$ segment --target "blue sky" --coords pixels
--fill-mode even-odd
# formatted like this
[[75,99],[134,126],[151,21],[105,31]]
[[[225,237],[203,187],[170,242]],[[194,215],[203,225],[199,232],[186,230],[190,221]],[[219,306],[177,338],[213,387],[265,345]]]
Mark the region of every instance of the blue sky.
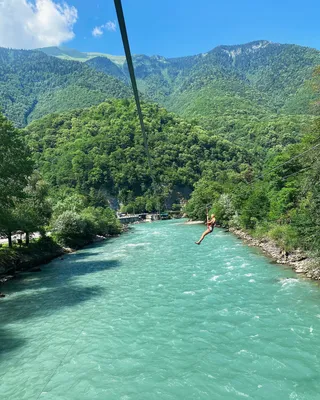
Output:
[[[133,53],[158,54],[170,57],[196,54],[207,51],[220,44],[238,44],[260,39],[264,39],[284,43],[295,43],[320,49],[320,0],[314,0],[263,0],[222,0],[122,0],[123,7],[126,19],[130,42]],[[72,4],[79,10],[79,19],[75,28],[76,38],[68,44],[82,50],[91,50],[100,51],[116,54],[123,54],[122,46],[119,37],[119,29],[115,32],[106,31],[102,37],[96,38],[90,36],[90,27],[116,19],[113,1],[95,1],[73,0]]]
[[[320,0],[254,0],[222,0],[122,0],[132,51],[136,54],[157,54],[169,57],[191,55],[207,51],[220,44],[238,44],[260,39],[283,43],[294,43],[320,49]],[[113,25],[116,18],[113,0],[20,0],[0,0],[0,46],[18,48],[32,48],[56,45],[63,45],[83,51],[94,51],[115,54],[123,54],[123,50],[118,25]],[[94,28],[96,36],[92,35]]]

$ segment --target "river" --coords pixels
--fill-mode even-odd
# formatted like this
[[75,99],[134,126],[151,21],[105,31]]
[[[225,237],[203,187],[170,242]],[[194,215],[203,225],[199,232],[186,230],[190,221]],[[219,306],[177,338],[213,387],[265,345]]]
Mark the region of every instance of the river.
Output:
[[185,225],[178,220],[137,225],[128,233],[58,259],[43,267],[41,273],[25,273],[21,279],[11,281],[2,289],[7,295],[0,303],[0,400],[108,400],[233,399],[300,400],[319,399],[320,321],[320,289],[316,283],[296,277],[291,270],[273,264],[256,250],[248,247],[230,234],[218,228],[197,247],[194,242],[203,230],[203,226]]

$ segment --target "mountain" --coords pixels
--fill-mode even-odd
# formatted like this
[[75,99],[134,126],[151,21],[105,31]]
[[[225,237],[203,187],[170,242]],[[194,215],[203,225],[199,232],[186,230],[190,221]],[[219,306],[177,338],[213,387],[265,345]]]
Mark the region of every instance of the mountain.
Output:
[[110,59],[114,63],[118,65],[123,65],[125,61],[125,56],[116,56],[108,54],[103,53],[91,52],[81,52],[75,49],[65,47],[61,46],[54,46],[50,47],[40,48],[36,50],[41,51],[50,56],[54,56],[58,58],[73,61],[77,61],[84,62],[96,57],[101,57]]
[[[218,132],[225,134],[227,139],[240,140],[256,127],[257,119],[263,127],[270,119],[278,125],[287,125],[283,120],[285,115],[296,115],[298,130],[304,129],[306,116],[314,114],[310,104],[315,98],[312,88],[312,74],[315,67],[320,64],[320,51],[296,45],[281,44],[260,40],[248,44],[231,46],[219,46],[208,52],[189,57],[169,58],[159,56],[133,55],[138,88],[145,98],[154,101],[184,117],[197,119],[205,126]],[[127,97],[131,95],[127,65],[123,56],[114,56],[100,53],[82,52],[64,47],[49,47],[35,51],[29,51],[0,49],[0,105],[7,116],[19,126],[23,126],[31,121],[49,113],[98,104],[108,98]]]
[[[162,104],[170,109],[188,117],[193,116],[206,117],[219,114],[233,112],[259,115],[267,113],[301,114],[310,113],[309,103],[313,98],[312,90],[306,83],[310,80],[315,67],[320,64],[320,51],[301,46],[273,43],[265,40],[261,40],[242,45],[228,46],[219,46],[208,52],[194,56],[175,58],[167,58],[159,56],[134,55],[133,60],[139,89],[149,98]],[[50,54],[59,57],[70,57],[83,61],[95,69],[119,78],[124,74],[128,77],[126,61],[106,54],[99,54],[95,58],[93,53],[81,53],[71,49],[61,48],[52,48]]]
[[0,48],[0,107],[7,117],[18,126],[24,126],[33,120],[54,112],[86,107],[98,104],[110,98],[122,98],[131,96],[131,91],[129,87],[119,80],[110,75],[94,70],[84,63],[62,60],[47,55],[40,51],[18,50],[12,50]]
[[[309,105],[316,99],[312,87],[312,74],[316,66],[320,64],[320,51],[300,46],[275,43],[263,40],[246,44],[230,46],[219,46],[208,52],[189,57],[169,58],[158,56],[134,55],[133,60],[139,90],[149,99],[155,101],[182,116],[199,120],[203,125],[228,139],[245,146],[256,144],[261,150],[278,144],[282,145],[298,141],[312,120],[313,108]],[[101,55],[84,61],[90,67],[115,77],[129,81],[127,66],[123,59],[113,59],[108,55]],[[93,53],[84,53],[86,58],[92,57]],[[267,133],[271,132],[273,136],[272,141]]]
[[[116,197],[125,203],[133,201],[136,196],[153,195],[149,171],[135,104],[133,100],[110,100],[99,105],[90,108],[49,115],[28,125],[25,131],[27,141],[33,153],[37,167],[47,182],[57,190],[64,187],[76,189],[88,195],[92,190]],[[190,123],[176,116],[157,105],[143,102],[142,107],[149,136],[149,146],[153,164],[153,170],[156,181],[161,187],[161,195],[167,197],[174,192],[190,192],[203,171],[208,170],[217,178],[223,171],[230,170],[238,173],[241,163],[248,163],[251,159],[248,152],[231,143],[205,131],[200,127]]]
[[116,64],[112,62],[109,58],[101,56],[100,56],[92,58],[87,61],[86,60],[86,65],[90,65],[89,66],[97,71],[102,72],[108,75],[113,76],[117,78],[127,82],[128,78],[123,70]]

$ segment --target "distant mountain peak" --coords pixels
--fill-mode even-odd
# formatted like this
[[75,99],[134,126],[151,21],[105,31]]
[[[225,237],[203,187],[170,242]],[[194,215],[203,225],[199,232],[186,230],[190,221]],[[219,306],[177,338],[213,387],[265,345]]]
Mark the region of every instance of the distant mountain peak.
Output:
[[255,52],[265,48],[271,45],[277,44],[266,40],[258,40],[260,41],[255,41],[244,44],[236,45],[223,45],[219,46],[212,50],[213,51],[222,51],[232,56],[239,55],[243,53],[247,54]]

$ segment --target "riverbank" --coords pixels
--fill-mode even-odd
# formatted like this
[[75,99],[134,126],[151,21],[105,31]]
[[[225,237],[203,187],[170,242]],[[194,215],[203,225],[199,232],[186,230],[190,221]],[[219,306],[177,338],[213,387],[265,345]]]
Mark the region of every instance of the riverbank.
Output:
[[305,275],[307,277],[314,280],[320,280],[320,266],[319,261],[308,256],[307,254],[300,250],[296,250],[289,252],[283,250],[272,240],[268,238],[256,239],[246,232],[242,230],[234,228],[229,228],[229,231],[242,240],[249,246],[258,247],[270,258],[274,261],[279,264],[290,266],[296,273]]
[[50,237],[42,238],[35,242],[30,243],[29,247],[15,247],[11,249],[8,248],[0,250],[0,297],[4,297],[1,291],[1,285],[10,280],[15,278],[20,272],[40,272],[39,266],[48,263],[54,259],[76,251],[90,244],[102,241],[108,238],[101,236],[97,236],[92,239],[86,241],[82,241],[76,248],[72,248],[64,247],[59,244]]

